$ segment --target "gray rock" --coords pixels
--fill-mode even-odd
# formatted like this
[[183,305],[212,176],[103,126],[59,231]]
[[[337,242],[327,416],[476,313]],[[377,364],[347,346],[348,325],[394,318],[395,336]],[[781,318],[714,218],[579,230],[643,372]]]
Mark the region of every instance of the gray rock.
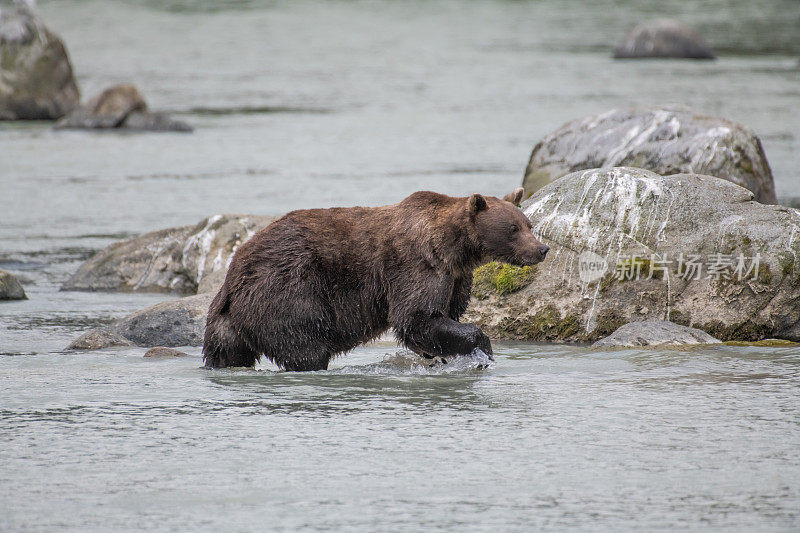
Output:
[[724,119],[700,115],[680,106],[619,109],[573,121],[547,136],[533,148],[522,185],[528,195],[561,176],[580,170],[621,166],[639,167],[664,175],[690,173],[716,176],[751,190],[760,203],[777,203],[773,177],[759,138],[750,130],[741,125]]
[[227,268],[223,268],[212,272],[204,276],[198,284],[197,294],[210,292],[216,294],[219,290],[224,282],[227,272]]
[[[240,244],[273,221],[274,217],[251,215],[216,215],[203,220],[196,225],[167,229],[149,233],[110,245],[80,266],[77,272],[62,286],[62,290],[170,292],[188,294],[196,292],[206,276],[226,270],[231,257]],[[215,288],[206,283],[203,290],[211,290]]]
[[120,129],[144,131],[166,131],[191,132],[192,128],[186,123],[174,120],[164,113],[154,113],[150,112],[144,98],[134,86],[129,84],[119,84],[106,89],[82,106],[74,110],[55,125],[55,129]]
[[157,112],[133,112],[127,116],[125,120],[120,127],[127,130],[136,131],[173,132],[192,132],[193,128],[185,122],[173,119],[165,113]]
[[214,295],[209,293],[163,302],[127,316],[108,326],[88,331],[69,345],[67,350],[91,350],[114,346],[131,346],[151,347],[202,346],[207,312]]
[[47,28],[39,17],[26,6],[0,7],[0,120],[52,120],[60,118],[71,111],[78,105],[80,96],[66,49],[61,39]]
[[184,352],[167,347],[155,347],[150,349],[144,354],[143,358],[168,359],[178,357],[186,357],[189,355]]
[[622,59],[661,58],[716,59],[709,45],[698,32],[671,19],[656,19],[636,26],[633,30],[626,35],[622,42],[618,44],[614,51],[614,57]]
[[645,320],[647,321],[632,322],[622,326],[609,336],[599,340],[592,345],[596,347],[611,347],[615,346],[623,347],[672,345],[687,345],[720,343],[721,341],[701,330],[676,324],[668,321],[658,320]]
[[[592,342],[610,334],[623,324],[650,319],[665,320],[697,328],[719,339],[755,341],[772,337],[800,341],[800,212],[792,208],[756,203],[750,191],[724,180],[708,176],[685,174],[665,177],[641,169],[619,168],[575,172],[547,185],[521,206],[533,223],[533,232],[551,249],[546,260],[518,279],[525,281],[515,292],[477,294],[464,318],[482,326],[492,338]],[[739,257],[744,268],[738,276]]]
[[109,327],[102,327],[90,330],[68,345],[66,350],[96,350],[110,347],[121,346],[134,346],[134,344]]
[[27,299],[27,297],[22,286],[14,275],[4,270],[0,270],[0,300],[22,300]]

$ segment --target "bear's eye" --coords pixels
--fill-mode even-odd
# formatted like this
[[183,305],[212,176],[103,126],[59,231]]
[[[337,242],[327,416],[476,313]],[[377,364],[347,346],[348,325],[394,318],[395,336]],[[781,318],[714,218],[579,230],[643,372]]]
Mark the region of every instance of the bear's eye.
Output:
[[511,233],[513,234],[519,231],[519,226],[515,225],[512,225],[511,228]]

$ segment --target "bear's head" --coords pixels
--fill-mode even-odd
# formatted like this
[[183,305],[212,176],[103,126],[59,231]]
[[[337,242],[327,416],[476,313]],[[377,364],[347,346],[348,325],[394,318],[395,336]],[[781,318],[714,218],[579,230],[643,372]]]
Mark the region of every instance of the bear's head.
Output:
[[483,256],[487,260],[495,260],[518,266],[527,266],[537,264],[544,260],[549,248],[538,240],[531,231],[531,222],[517,206],[522,199],[523,189],[519,188],[502,199],[474,194],[469,198],[469,208],[470,218],[474,225]]

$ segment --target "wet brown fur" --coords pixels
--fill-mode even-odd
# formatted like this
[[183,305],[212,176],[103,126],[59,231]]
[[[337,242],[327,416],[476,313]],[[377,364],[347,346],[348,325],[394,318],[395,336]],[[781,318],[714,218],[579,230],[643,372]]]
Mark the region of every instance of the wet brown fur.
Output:
[[253,366],[262,354],[285,370],[325,370],[333,357],[379,336],[392,326],[400,343],[421,354],[446,355],[468,352],[478,346],[491,354],[490,341],[476,325],[457,323],[469,303],[473,268],[492,259],[523,265],[542,261],[547,250],[530,232],[530,222],[516,206],[523,190],[519,189],[504,199],[476,195],[461,199],[426,191],[414,193],[398,204],[373,208],[357,207],[292,211],[252,237],[235,253],[224,283],[210,306],[204,342],[204,360],[208,367]]

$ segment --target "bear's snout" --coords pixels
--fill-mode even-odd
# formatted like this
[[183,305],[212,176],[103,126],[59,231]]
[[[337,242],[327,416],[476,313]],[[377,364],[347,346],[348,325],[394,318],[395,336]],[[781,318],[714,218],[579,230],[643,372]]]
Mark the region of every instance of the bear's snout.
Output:
[[539,246],[538,253],[540,257],[540,261],[544,260],[546,255],[549,250],[549,246],[543,244],[544,245]]
[[544,260],[549,250],[549,246],[542,244],[538,244],[535,248],[530,254],[527,264],[532,265],[538,264]]

